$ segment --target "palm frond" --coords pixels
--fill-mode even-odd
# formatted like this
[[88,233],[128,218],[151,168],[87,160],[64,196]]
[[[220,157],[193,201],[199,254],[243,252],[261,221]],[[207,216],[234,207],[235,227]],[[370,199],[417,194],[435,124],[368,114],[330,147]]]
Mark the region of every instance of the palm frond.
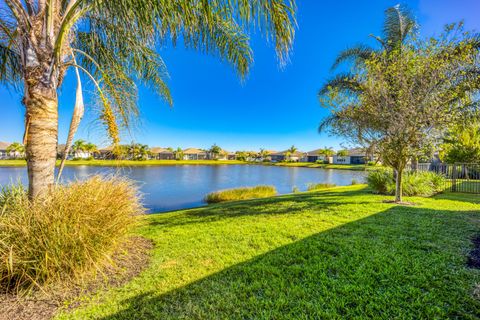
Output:
[[409,10],[404,6],[397,5],[387,9],[385,12],[385,20],[383,28],[384,39],[383,40],[389,50],[393,49],[398,47],[408,36],[412,32],[416,26],[415,20],[410,10]]
[[341,92],[354,93],[360,93],[362,89],[362,85],[355,74],[343,73],[343,74],[339,74],[325,83],[323,87],[318,91],[318,96],[320,97],[325,95],[334,90]]
[[357,46],[349,48],[341,52],[337,57],[332,67],[332,70],[336,69],[339,65],[343,63],[348,61],[352,61],[356,64],[362,63],[372,57],[376,52],[375,50],[367,46],[363,45],[357,45]]

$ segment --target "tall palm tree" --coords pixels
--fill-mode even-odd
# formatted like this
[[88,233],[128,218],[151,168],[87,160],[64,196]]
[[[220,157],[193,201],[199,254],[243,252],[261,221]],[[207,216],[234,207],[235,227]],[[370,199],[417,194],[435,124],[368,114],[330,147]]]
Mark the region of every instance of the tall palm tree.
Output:
[[[381,54],[383,52],[391,52],[401,48],[406,39],[413,34],[417,26],[415,19],[410,11],[404,6],[397,5],[389,8],[385,11],[385,16],[383,28],[383,33],[382,37],[370,35],[381,45],[379,49],[370,47],[366,45],[357,45],[340,52],[331,68],[334,69],[344,62],[351,61],[357,66],[362,64],[373,56]],[[337,78],[341,79],[341,75]]]
[[27,155],[30,197],[45,194],[53,184],[58,132],[58,90],[61,86],[68,69],[73,69],[77,82],[76,99],[66,146],[68,152],[75,132],[84,113],[82,77],[89,79],[96,90],[100,108],[99,117],[115,145],[119,142],[119,128],[128,127],[131,118],[137,115],[137,94],[136,83],[148,85],[168,102],[173,103],[165,80],[167,76],[166,66],[155,48],[155,43],[175,43],[181,38],[187,47],[214,54],[232,64],[241,77],[246,75],[253,60],[247,34],[251,26],[255,26],[274,42],[280,61],[286,60],[293,41],[295,21],[295,0],[248,0],[242,1],[220,0],[189,1],[179,0],[24,0],[1,0],[2,12],[0,19],[0,83],[12,86],[23,86],[23,103],[26,109],[24,141]]

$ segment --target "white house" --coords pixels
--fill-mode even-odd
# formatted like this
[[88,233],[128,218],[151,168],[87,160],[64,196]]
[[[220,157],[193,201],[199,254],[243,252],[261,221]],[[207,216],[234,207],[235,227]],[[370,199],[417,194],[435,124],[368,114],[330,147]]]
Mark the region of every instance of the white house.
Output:
[[365,164],[369,161],[372,161],[371,157],[367,156],[366,152],[363,149],[359,148],[355,148],[347,150],[347,155],[343,156],[338,155],[338,154],[333,156],[333,163],[336,164]]
[[7,149],[9,145],[10,147],[10,143],[6,142],[4,142],[0,141],[0,159],[6,159],[8,158]]

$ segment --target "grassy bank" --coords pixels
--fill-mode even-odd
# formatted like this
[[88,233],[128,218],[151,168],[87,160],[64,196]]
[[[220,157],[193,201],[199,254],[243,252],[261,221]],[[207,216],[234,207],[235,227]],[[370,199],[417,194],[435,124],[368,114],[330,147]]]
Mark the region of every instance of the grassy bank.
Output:
[[390,197],[369,194],[361,185],[263,199],[235,202],[164,214],[148,216],[138,233],[153,240],[155,244],[150,267],[134,280],[122,287],[105,291],[84,300],[84,305],[78,309],[58,315],[58,319],[235,319],[354,318],[474,318],[480,314],[480,304],[473,294],[475,287],[480,281],[480,271],[465,266],[468,254],[472,247],[471,238],[480,232],[479,196],[460,194],[448,194],[430,198],[408,198],[415,206],[399,206],[382,202]]
[[[121,160],[71,160],[66,162],[66,166],[151,166],[174,165],[214,165],[237,164],[246,164],[246,162],[233,160],[162,160],[149,160],[143,161]],[[0,160],[0,167],[5,166],[26,166],[26,160]],[[60,161],[57,161],[57,166],[60,165]]]
[[282,162],[280,163],[274,163],[273,165],[279,166],[296,167],[317,168],[330,169],[351,170],[358,171],[371,170],[377,167],[373,166],[368,166],[356,164],[321,164],[306,162]]

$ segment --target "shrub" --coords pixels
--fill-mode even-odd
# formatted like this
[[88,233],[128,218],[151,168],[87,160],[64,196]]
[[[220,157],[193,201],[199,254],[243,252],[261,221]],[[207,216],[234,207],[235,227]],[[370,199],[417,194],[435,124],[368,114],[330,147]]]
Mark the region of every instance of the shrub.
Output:
[[361,183],[356,179],[352,179],[351,181],[351,185],[357,185]]
[[205,198],[205,202],[210,203],[216,203],[228,201],[244,200],[248,199],[261,198],[273,196],[277,194],[277,189],[273,186],[258,186],[254,187],[247,187],[232,189],[223,190],[215,192],[208,194]]
[[[403,174],[402,184],[404,196],[430,196],[443,191],[445,183],[445,178],[441,175],[431,172],[407,171]],[[392,170],[384,169],[378,169],[370,172],[367,178],[367,183],[374,193],[381,194],[391,195],[395,194],[395,179]]]
[[375,166],[376,164],[376,162],[374,161],[368,161],[367,164],[369,166]]
[[336,186],[335,184],[323,183],[309,183],[307,186],[307,190],[309,191],[313,191],[326,189],[331,188]]
[[140,203],[137,188],[128,180],[117,178],[105,178],[97,176],[83,182],[74,182],[65,186],[58,186],[46,199],[30,201],[22,185],[4,188],[0,193],[0,283],[3,290],[28,290],[36,286],[44,288],[51,284],[74,282],[94,276],[95,270],[100,270],[107,265],[114,251],[126,238],[131,228],[137,220],[137,215],[143,213],[143,208]]
[[294,186],[292,189],[292,193],[299,193],[300,191],[298,187]]

